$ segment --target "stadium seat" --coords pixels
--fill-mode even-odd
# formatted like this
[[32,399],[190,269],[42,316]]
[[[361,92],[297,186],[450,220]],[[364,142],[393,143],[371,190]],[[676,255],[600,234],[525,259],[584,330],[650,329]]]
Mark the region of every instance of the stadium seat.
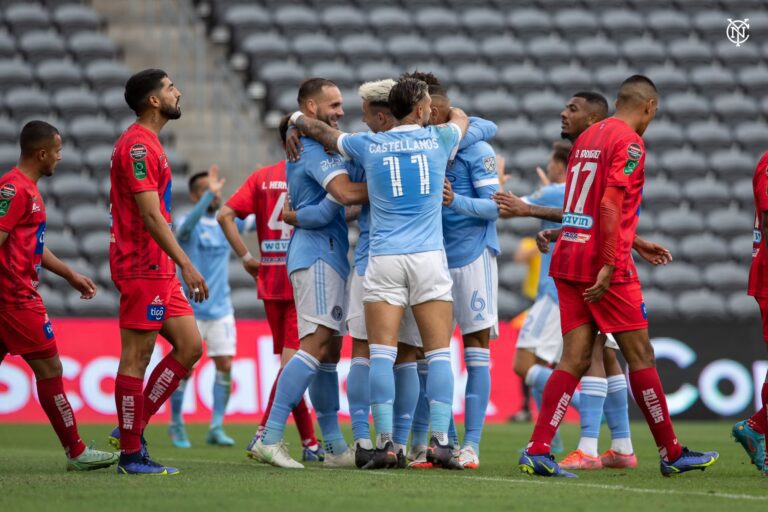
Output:
[[81,254],[85,257],[94,265],[99,265],[109,260],[110,234],[109,232],[94,232],[84,237],[81,243]]
[[304,34],[315,32],[317,28],[318,22],[317,14],[314,9],[298,5],[290,5],[289,2],[287,6],[279,8],[275,11],[273,21],[280,29],[283,34],[290,39]]
[[[491,63],[497,66],[502,67],[511,64],[516,64],[522,61],[525,55],[525,51],[522,42],[509,36],[492,36],[483,40],[481,44],[481,54]],[[506,71],[502,74],[506,77]]]
[[746,152],[731,149],[733,150],[719,151],[710,156],[709,165],[717,174],[720,179],[732,183],[745,178],[751,179],[758,159],[751,158]]
[[0,173],[5,174],[7,171],[16,166],[20,152],[18,144],[14,142],[13,144],[0,145]]
[[740,123],[755,120],[755,114],[758,110],[758,103],[753,98],[745,96],[741,93],[722,94],[713,99],[713,111],[718,115],[722,122],[734,126]]
[[42,285],[38,288],[38,292],[43,299],[47,314],[51,317],[55,318],[57,317],[66,316],[68,312],[63,296],[59,291],[54,288]]
[[[78,174],[66,174],[62,172],[60,176],[56,176],[55,186],[53,186],[53,195],[57,199],[57,203],[61,205],[72,206],[80,204],[95,204],[99,196],[99,191],[97,183],[88,178]],[[66,156],[62,161],[68,157]]]
[[460,18],[460,20],[468,34],[476,40],[491,34],[495,34],[503,32],[506,26],[506,22],[503,16],[497,10],[488,8],[473,8],[469,7]]
[[8,92],[5,99],[7,107],[14,117],[18,119],[47,117],[52,113],[50,98],[48,94],[38,89],[30,88],[18,88]]
[[729,259],[729,249],[726,243],[722,238],[706,233],[698,233],[686,236],[680,244],[679,249],[680,256],[686,260],[694,264],[707,263],[726,261]]
[[347,60],[352,66],[383,64],[380,62],[385,53],[385,49],[380,39],[374,37],[369,34],[363,33],[354,33],[343,38],[339,43],[339,51]]
[[335,39],[351,34],[361,34],[367,31],[367,21],[362,11],[353,7],[336,5],[326,8],[322,13],[321,17],[323,26],[328,33]]
[[551,33],[549,36],[535,38],[529,41],[527,48],[527,54],[536,61],[539,66],[543,68],[552,66],[565,65],[570,63],[573,53],[571,46],[566,41]]
[[466,91],[470,91],[474,92],[492,89],[496,89],[499,83],[499,75],[496,68],[481,63],[475,64],[465,64],[456,66],[454,70],[453,82],[458,84]]
[[745,177],[734,182],[731,189],[731,197],[737,201],[742,209],[748,210],[754,206],[754,192],[751,178]]
[[103,145],[113,144],[117,138],[118,134],[116,132],[114,124],[110,121],[99,117],[81,117],[74,120],[70,126],[70,134],[76,141],[78,145],[84,148],[96,145]]
[[550,68],[549,77],[550,82],[554,84],[558,92],[564,96],[568,97],[577,91],[588,90],[592,88],[594,83],[594,79],[592,74],[583,67],[572,65],[567,66],[561,66]]
[[[678,257],[680,253],[679,244],[679,237],[672,237],[661,233],[659,231],[642,235],[644,239],[661,245],[671,252],[674,258]],[[641,219],[645,214],[647,212],[641,212]],[[657,228],[658,226],[658,217],[657,219]],[[639,258],[635,258],[636,262]]]
[[639,218],[637,228],[637,232],[642,235],[655,231],[656,227],[655,217],[652,211],[643,211]]
[[747,94],[753,97],[761,97],[768,93],[768,68],[764,65],[758,66],[748,66],[739,70],[738,75],[738,81],[740,85],[746,89]]
[[519,291],[517,288],[514,293],[504,289],[499,289],[498,296],[498,306],[501,319],[502,318],[513,318],[531,306],[531,302],[519,295]]
[[686,130],[688,140],[695,150],[709,153],[720,150],[729,148],[732,143],[732,133],[730,129],[723,125],[715,121],[705,121],[690,123]]
[[68,209],[65,220],[79,238],[89,233],[100,231],[105,232],[109,230],[110,221],[109,214],[107,207],[93,204],[86,204],[82,205],[78,205]]
[[[273,61],[266,63],[260,63],[256,61],[251,61],[251,76],[267,84],[270,90],[270,95],[285,88],[291,88],[295,90],[301,82],[307,75],[303,67],[294,62],[284,61]],[[275,95],[270,97],[276,98]]]
[[309,76],[321,77],[334,81],[339,87],[346,88],[357,86],[354,69],[348,65],[333,61],[320,62],[311,66]]
[[[696,2],[692,2],[688,0],[690,5],[695,8],[695,13],[693,17],[693,26],[699,33],[702,39],[711,41],[718,40],[723,36],[728,18],[735,17],[727,12],[712,9],[708,9],[700,4],[696,6]],[[713,8],[716,4],[713,0]]]
[[660,152],[680,148],[685,139],[683,131],[677,123],[672,123],[668,121],[660,120],[651,123],[646,130],[643,136],[648,152]]
[[136,115],[128,106],[125,100],[124,93],[124,88],[113,88],[102,92],[100,100],[101,106],[111,119],[123,119]]
[[471,113],[485,118],[497,120],[510,118],[515,116],[519,111],[519,106],[514,96],[500,92],[485,92],[474,96],[473,109]]
[[125,65],[117,62],[99,60],[88,64],[85,69],[85,74],[93,89],[99,92],[102,92],[108,89],[118,87],[124,87],[127,80],[131,74]]
[[239,260],[229,261],[229,283],[232,289],[240,289],[238,288],[246,289],[251,288],[255,293],[256,284],[254,278],[247,272],[245,270],[242,264]]
[[45,202],[46,214],[46,229],[54,231],[62,231],[65,227],[64,211],[63,213],[54,203],[51,196],[47,194],[43,194],[41,190],[41,193]]
[[338,51],[335,41],[331,38],[322,34],[315,33],[296,36],[291,40],[294,53],[298,56],[299,60],[306,65],[312,64],[318,61],[327,60],[333,60],[336,56]]
[[691,71],[691,79],[702,94],[712,97],[721,94],[729,93],[735,90],[736,84],[733,71],[722,67],[710,64],[711,65],[697,67]]
[[554,118],[558,118],[565,105],[566,101],[562,96],[548,92],[543,92],[539,93],[531,93],[524,96],[522,104],[522,110],[528,114],[534,121],[548,121]]
[[245,37],[255,33],[267,32],[275,28],[272,17],[269,11],[259,6],[251,4],[244,4],[242,5],[234,5],[228,8],[224,14],[222,21],[230,29],[231,39],[235,47],[238,47]]
[[37,66],[36,73],[36,77],[46,91],[54,93],[60,90],[68,88],[79,87],[83,85],[83,75],[80,67],[67,60],[47,60],[42,62]]
[[752,234],[741,234],[732,238],[729,244],[730,254],[732,258],[742,265],[747,266],[751,264],[752,260],[753,236]]
[[[19,130],[15,122],[6,117],[0,117],[0,146],[5,145],[12,145],[16,144],[18,140]],[[8,169],[0,168],[0,174],[2,174]]]
[[710,114],[710,104],[704,97],[689,93],[677,93],[665,98],[665,109],[676,123],[689,123],[689,122],[706,120]]
[[30,32],[40,30],[48,30],[52,28],[49,10],[46,9],[40,5],[32,3],[17,3],[10,6],[5,10],[4,15],[7,25],[17,37]]
[[660,65],[664,63],[667,57],[667,53],[663,44],[652,38],[648,37],[642,37],[626,40],[621,46],[621,53],[630,65],[640,68],[651,66]]
[[[62,150],[62,158],[57,165],[56,172],[58,176],[80,175],[83,170],[82,152],[77,148],[67,144],[71,144],[71,140],[64,140],[64,146]],[[52,182],[51,188],[58,189],[59,185],[57,178],[54,186]],[[68,132],[66,126],[62,126],[60,125],[65,134]]]
[[617,91],[623,81],[630,76],[637,73],[636,69],[630,68],[623,64],[619,63],[620,64],[602,66],[596,70],[596,79],[601,91],[612,91],[607,97],[610,105],[616,95],[613,91]]
[[15,37],[14,39],[11,35],[4,31],[0,31],[0,60],[11,59],[15,58],[17,51]]
[[725,300],[720,295],[705,289],[700,289],[681,293],[677,298],[676,305],[677,309],[682,316],[687,319],[722,319],[727,318],[727,312]]
[[531,147],[518,151],[514,162],[514,166],[511,166],[512,162],[508,162],[507,166],[517,170],[525,175],[525,174],[530,173],[538,166],[545,168],[551,151],[550,147],[542,146],[537,147]]
[[731,294],[727,301],[728,312],[732,315],[739,319],[750,319],[760,321],[760,312],[759,307],[754,298],[746,294],[745,294],[743,290]]
[[511,65],[502,71],[501,79],[509,92],[514,95],[521,95],[541,91],[547,82],[544,74],[541,69],[530,65]]
[[80,298],[80,293],[74,291],[67,294],[65,298],[65,302],[67,307],[73,316],[86,317],[115,317],[119,311],[119,298],[115,293],[108,290],[102,289],[91,300],[84,300]]
[[708,266],[705,271],[704,276],[705,281],[708,286],[721,294],[738,291],[745,291],[747,288],[749,272],[749,268],[743,265],[739,265],[728,262],[722,263],[715,263]]
[[433,51],[431,42],[423,37],[416,35],[392,36],[386,44],[387,49],[391,57],[397,64],[401,65],[410,70],[414,64],[430,60],[433,56]]
[[597,33],[599,27],[597,17],[594,12],[581,9],[565,8],[554,13],[554,25],[561,33],[568,34],[569,39],[577,39],[592,36]]
[[43,61],[51,59],[61,59],[65,57],[66,53],[65,42],[57,33],[46,31],[35,31],[23,34],[18,41],[19,48],[23,53],[27,61],[33,64],[37,64]]
[[45,246],[59,258],[74,259],[79,257],[79,251],[76,241],[71,235],[67,235],[59,231],[55,231],[49,228],[46,232],[45,237]]
[[[189,162],[183,159],[175,150],[176,149],[166,147],[166,156],[168,163],[174,174],[173,179],[178,180],[179,176],[185,176],[188,172]],[[186,179],[183,179],[184,183],[186,184]]]
[[601,18],[603,30],[607,32],[611,40],[615,41],[627,38],[632,38],[639,37],[645,32],[645,23],[642,15],[636,11],[625,9],[611,9],[603,12]]
[[687,182],[684,186],[684,193],[685,197],[694,207],[703,211],[707,211],[716,208],[726,207],[731,203],[732,195],[728,184],[711,179],[702,179]]
[[661,159],[661,163],[662,169],[676,180],[686,180],[692,178],[704,178],[707,167],[706,159],[701,153],[693,151],[689,149],[682,149],[680,150],[670,150],[663,153]]
[[233,290],[231,297],[237,318],[262,318],[265,316],[263,302],[257,298],[256,292],[251,285],[249,288]]
[[368,22],[374,29],[380,37],[390,37],[394,34],[409,34],[412,30],[414,21],[412,15],[400,7],[376,7],[368,12]]
[[[755,154],[756,156],[763,153],[766,149],[766,140],[765,135],[768,131],[768,124],[763,121],[756,121],[739,124],[736,129],[736,137],[742,147],[747,151]],[[754,166],[757,162],[757,158],[755,158],[752,166],[754,171]]]
[[265,60],[275,60],[287,58],[290,54],[291,50],[287,41],[279,35],[272,33],[254,33],[244,37],[242,43],[239,47],[240,51],[247,55],[250,59],[255,60],[259,63]]
[[[452,67],[446,66],[432,60],[421,60],[413,63],[405,70],[409,72],[416,70],[422,71],[427,70],[435,75],[440,81],[440,82],[445,84],[452,83],[454,75]],[[454,97],[457,89],[453,88],[451,89]]]
[[757,65],[760,61],[760,55],[758,49],[754,46],[746,44],[738,47],[726,39],[716,44],[714,48],[715,54],[722,65],[730,67],[732,66],[741,69]]
[[33,82],[33,74],[31,66],[25,62],[14,60],[2,60],[0,63],[0,91],[6,92],[16,88],[28,88],[32,86]]
[[[359,83],[380,80],[390,78],[396,80],[401,73],[403,69],[386,62],[379,62],[373,61],[359,66],[357,75]],[[345,95],[345,109],[346,109],[350,100]],[[357,93],[353,96],[357,98]]]
[[478,63],[479,55],[478,45],[474,40],[462,35],[450,35],[437,38],[434,42],[434,50],[436,55],[447,65],[455,65],[471,63]]
[[[583,38],[577,41],[575,47],[575,54],[580,60],[583,66],[590,69],[595,69],[602,63],[609,61],[617,61],[619,56],[618,46],[602,36],[595,36],[597,37]],[[574,89],[571,93],[576,92]]]
[[746,211],[729,208],[715,210],[710,213],[707,218],[707,228],[711,231],[723,237],[733,237],[748,232],[753,228],[754,216]]
[[712,50],[707,42],[698,39],[685,37],[687,38],[675,39],[669,43],[668,51],[670,56],[678,66],[686,68],[699,65],[711,65],[713,60],[713,54]]
[[687,73],[679,67],[675,67],[668,64],[660,66],[652,66],[645,69],[644,75],[651,77],[661,94],[664,105],[663,109],[666,109],[666,99],[670,94],[687,92],[689,88],[689,79]]
[[646,22],[647,27],[652,31],[654,38],[663,41],[669,41],[677,38],[682,34],[686,34],[690,33],[691,20],[689,16],[676,10],[666,8],[662,9],[657,9],[649,10]]
[[[70,119],[85,116],[97,116],[100,112],[98,98],[93,92],[85,90],[81,88],[69,88],[58,91],[53,97],[53,105],[60,117]],[[124,98],[122,103],[126,104]]]
[[542,123],[539,128],[539,132],[540,144],[549,145],[553,142],[561,139],[562,128],[561,124],[561,120],[552,120],[548,122]]
[[69,49],[75,57],[77,61],[83,65],[100,60],[111,60],[117,57],[118,50],[117,46],[111,38],[100,32],[91,32],[87,31],[73,34],[70,38],[68,42]]
[[671,294],[659,289],[651,288],[642,290],[648,316],[651,321],[672,319],[676,318],[677,313],[675,307],[675,301]]
[[99,31],[102,25],[102,21],[99,15],[89,6],[72,3],[68,5],[62,5],[53,11],[53,20],[61,33],[67,36],[82,31]]
[[85,152],[83,160],[84,165],[89,169],[91,175],[95,177],[109,177],[110,165],[113,147],[109,145],[99,145],[101,146],[91,147]]
[[514,263],[507,263],[500,269],[499,276],[499,284],[505,288],[516,290],[520,288],[527,274],[528,270],[526,264]]
[[552,25],[552,21],[549,14],[545,11],[536,9],[518,9],[511,12],[508,16],[508,20],[509,24],[517,36],[522,39],[529,40],[534,37],[544,34],[551,33]]
[[700,288],[702,284],[701,275],[698,268],[694,265],[675,261],[663,266],[655,267],[653,273],[654,275],[653,280],[656,286],[664,290],[675,292]]
[[[531,181],[518,178],[519,174],[515,174],[513,175],[509,175],[507,180],[505,181],[503,189],[506,191],[512,192],[520,197],[533,193],[536,188]],[[534,170],[529,168],[527,169],[523,169],[523,175],[533,175]],[[507,165],[507,169],[514,167],[513,162],[509,162]],[[507,229],[508,225],[503,222],[501,224]]]
[[701,232],[704,227],[704,222],[700,214],[684,208],[674,208],[666,210],[660,212],[657,217],[657,225],[667,234],[673,236],[683,236],[695,233]]
[[423,33],[434,35],[444,33],[449,33],[458,29],[460,25],[459,19],[456,13],[449,9],[441,7],[427,7],[419,10],[415,13],[415,25]]

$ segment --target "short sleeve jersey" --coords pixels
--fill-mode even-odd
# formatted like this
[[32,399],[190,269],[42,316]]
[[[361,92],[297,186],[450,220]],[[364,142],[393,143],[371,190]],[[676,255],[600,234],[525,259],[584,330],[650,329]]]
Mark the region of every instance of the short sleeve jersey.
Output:
[[[344,210],[340,209],[338,213],[330,223],[320,229],[306,229],[296,226],[291,237],[288,249],[287,269],[289,274],[295,271],[311,267],[318,259],[322,259],[341,276],[346,279],[349,272],[349,264],[347,254],[349,248],[348,233]],[[287,182],[293,208],[298,210],[305,206],[319,204],[326,196],[326,187],[333,179],[342,174],[348,174],[347,164],[340,155],[327,153],[321,144],[310,138],[301,137],[303,148],[300,160],[286,163]]]
[[367,178],[369,201],[371,212],[370,235],[370,256],[416,253],[443,249],[442,216],[442,192],[447,164],[455,156],[461,136],[460,129],[454,123],[445,125],[422,127],[415,125],[402,125],[386,132],[349,134],[342,135],[339,140],[339,148],[344,156],[362,165]]
[[607,187],[623,187],[625,192],[621,210],[614,272],[612,282],[631,282],[639,280],[631,254],[631,250],[639,217],[644,175],[645,148],[642,138],[623,121],[612,117],[591,126],[578,137],[569,156],[562,224],[563,228],[552,257],[550,276],[580,282],[594,282],[602,266],[600,254],[603,241],[600,232],[600,203]]
[[[566,187],[564,183],[555,183],[543,187],[529,196],[525,196],[521,199],[528,204],[545,207],[562,208],[564,201]],[[540,271],[538,282],[537,297],[540,298],[546,294],[558,302],[557,290],[553,280],[549,275],[549,271],[553,252],[555,248],[555,243],[550,243],[550,252],[541,255]],[[559,229],[561,224],[553,221],[543,220],[541,225],[542,229]]]
[[176,274],[175,264],[154,240],[143,222],[134,195],[141,192],[156,192],[159,197],[161,215],[171,227],[172,174],[163,148],[156,134],[135,122],[119,138],[113,150],[110,173],[111,184],[110,199],[111,229],[110,252],[110,266],[113,280],[134,278],[147,279],[169,279]]
[[755,204],[755,218],[753,236],[753,257],[749,275],[748,294],[757,297],[768,297],[768,254],[766,254],[767,241],[763,239],[763,225],[762,218],[764,212],[768,212],[768,151],[761,158],[755,170],[753,181],[753,192]]
[[[457,212],[447,207],[442,207],[443,233],[447,259],[449,268],[459,268],[474,262],[488,247],[495,256],[501,253],[496,228],[496,221],[468,216]],[[454,193],[473,199],[482,197],[491,202],[490,196],[499,190],[499,182],[495,152],[488,143],[481,141],[459,150],[453,162],[449,164],[446,173]]]
[[42,305],[42,300],[37,291],[39,280],[38,275],[43,255],[46,224],[46,213],[43,201],[35,182],[14,167],[11,171],[0,177],[0,230],[9,234],[0,251],[0,310],[25,308],[36,305]]
[[257,235],[260,242],[261,264],[257,280],[258,296],[264,300],[293,300],[293,294],[286,267],[287,251],[293,228],[282,220],[282,212],[288,191],[286,176],[286,162],[284,160],[275,164],[261,168],[253,172],[245,182],[225,204],[236,212],[237,217],[243,219],[251,214],[255,214]]

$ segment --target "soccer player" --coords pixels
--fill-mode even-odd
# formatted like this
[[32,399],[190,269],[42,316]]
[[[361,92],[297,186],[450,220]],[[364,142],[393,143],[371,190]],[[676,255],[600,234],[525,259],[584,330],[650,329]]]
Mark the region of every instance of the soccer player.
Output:
[[[281,356],[281,369],[273,384],[258,431],[247,448],[251,456],[253,446],[261,435],[270,415],[278,380],[283,368],[299,349],[296,307],[293,298],[293,292],[286,268],[286,249],[293,229],[281,219],[281,213],[287,201],[286,164],[284,160],[272,165],[255,170],[218,213],[218,221],[232,248],[241,260],[244,267],[257,281],[257,296],[263,300],[267,318],[273,338],[273,353]],[[292,412],[302,441],[302,460],[309,461],[323,460],[324,455],[315,434],[312,416],[302,395]],[[255,214],[256,228],[261,250],[261,257],[258,261],[250,252],[240,236],[239,219],[246,219]],[[288,116],[284,116],[278,128],[283,147],[285,147]]]
[[[189,256],[192,262],[201,272],[209,286],[210,300],[192,305],[199,331],[206,343],[209,357],[213,359],[216,370],[213,386],[212,418],[206,442],[213,445],[232,446],[235,441],[223,431],[223,420],[231,390],[231,374],[232,360],[236,352],[236,332],[233,307],[231,303],[228,268],[230,249],[222,230],[216,221],[216,215],[221,203],[221,191],[226,179],[219,179],[219,168],[215,165],[209,169],[195,174],[188,179],[189,194],[194,206],[189,213],[177,219],[176,236],[182,248]],[[171,409],[171,421],[169,433],[173,445],[180,448],[190,448],[190,444],[182,416],[184,394],[188,378],[182,380],[170,399]],[[237,228],[244,229],[246,224],[239,220]]]
[[[110,439],[121,447],[118,474],[176,474],[178,469],[157,463],[150,458],[143,435],[147,423],[188,374],[202,354],[202,342],[192,309],[176,274],[177,264],[192,300],[200,303],[209,296],[206,282],[176,240],[171,227],[171,169],[158,135],[167,122],[181,117],[180,101],[181,93],[163,70],[146,69],[130,77],[125,86],[125,100],[137,116],[137,121],[126,129],[116,143],[112,154],[110,199],[112,221],[110,251],[110,264],[113,281],[120,293],[120,326],[122,350],[115,385],[115,395],[119,424]],[[172,350],[155,368],[144,387],[144,377],[158,333],[170,342]]]
[[396,357],[398,334],[405,308],[411,306],[419,329],[429,366],[427,394],[430,398],[432,435],[428,455],[429,462],[449,468],[462,469],[453,456],[448,437],[453,391],[449,344],[452,324],[452,285],[442,241],[441,192],[447,164],[454,156],[468,125],[467,114],[452,108],[449,125],[425,126],[429,122],[431,102],[427,84],[419,80],[403,78],[390,91],[389,108],[399,124],[395,129],[379,133],[345,134],[296,112],[291,118],[302,132],[364,167],[367,179],[371,209],[370,254],[364,282],[365,317],[371,355],[371,401],[377,435],[377,446],[372,468],[394,467],[398,463],[393,443],[394,362]]
[[[748,287],[748,294],[754,297],[758,303],[762,317],[764,342],[768,343],[768,257],[765,253],[768,249],[768,151],[759,160],[753,178],[753,192],[755,204],[755,219],[753,235],[753,259],[751,264]],[[768,461],[766,457],[765,436],[768,431],[768,374],[761,391],[762,407],[750,418],[736,423],[732,430],[732,434],[736,441],[742,445],[751,461],[764,476],[768,476]]]
[[[340,356],[346,305],[346,277],[349,273],[347,227],[344,214],[340,211],[334,220],[324,228],[312,230],[298,227],[294,229],[288,249],[287,267],[294,290],[297,312],[300,349],[288,363],[279,377],[273,405],[263,437],[254,444],[252,450],[259,459],[273,465],[289,468],[303,468],[301,464],[291,459],[282,441],[286,419],[308,387],[325,443],[325,467],[354,467],[354,451],[347,446],[338,424],[339,394],[337,366]],[[340,156],[326,153],[324,146],[308,138],[301,138],[303,148],[300,160],[286,164],[288,187],[294,206],[299,209],[306,205],[317,204],[328,194],[343,205],[361,204],[367,200],[367,186],[363,183],[352,183],[343,160]],[[300,84],[298,101],[302,114],[327,127],[336,127],[343,113],[341,92],[334,82],[320,78],[311,78]]]
[[53,176],[57,163],[61,159],[62,139],[56,127],[42,121],[30,121],[22,128],[19,138],[21,150],[18,165],[0,178],[0,308],[0,364],[8,353],[21,356],[27,363],[35,375],[38,399],[63,447],[67,458],[66,470],[84,471],[108,467],[118,462],[117,454],[86,447],[79,434],[74,413],[64,390],[61,361],[58,354],[55,336],[42,299],[37,290],[39,282],[39,268],[44,268],[64,278],[86,300],[93,298],[97,290],[92,280],[74,271],[44,246],[46,223],[46,209],[36,183],[44,176]]
[[614,335],[629,365],[629,380],[638,404],[645,416],[659,451],[661,474],[666,476],[711,466],[719,456],[717,452],[697,453],[680,446],[672,426],[647,331],[647,321],[640,285],[630,252],[636,229],[644,176],[644,146],[641,136],[654,117],[658,106],[658,95],[655,85],[646,77],[634,74],[621,85],[616,102],[616,115],[591,126],[577,139],[569,159],[569,171],[576,177],[567,182],[562,231],[553,255],[550,272],[558,289],[564,345],[562,357],[544,389],[541,412],[529,444],[518,461],[521,471],[534,475],[576,477],[559,467],[550,454],[550,442],[562,419],[579,381],[589,366],[597,330]]

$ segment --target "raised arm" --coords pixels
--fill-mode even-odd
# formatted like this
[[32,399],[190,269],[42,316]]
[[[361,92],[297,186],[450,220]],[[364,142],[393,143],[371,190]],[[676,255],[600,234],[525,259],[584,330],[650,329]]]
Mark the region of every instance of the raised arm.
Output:
[[486,120],[478,117],[469,117],[469,124],[466,132],[459,145],[459,151],[479,141],[490,141],[496,135],[497,129],[497,125],[491,121]]
[[184,219],[180,226],[176,228],[176,235],[177,239],[184,241],[188,240],[196,226],[211,203],[214,200],[215,196],[211,191],[206,191],[199,201],[197,202]]
[[316,140],[326,148],[339,154],[338,141],[343,132],[333,128],[321,121],[309,118],[301,112],[297,111],[291,117],[291,122],[300,130],[302,134]]
[[449,116],[449,122],[457,125],[460,129],[462,137],[463,138],[467,132],[469,125],[469,119],[466,113],[461,109],[455,107],[451,108]]

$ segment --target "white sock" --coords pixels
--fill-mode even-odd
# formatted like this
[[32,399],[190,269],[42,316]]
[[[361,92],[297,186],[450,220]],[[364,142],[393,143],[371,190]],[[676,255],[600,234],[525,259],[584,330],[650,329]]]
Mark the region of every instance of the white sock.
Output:
[[400,444],[394,443],[395,453],[397,453],[402,452],[404,455],[406,452],[406,446],[402,444]]
[[371,450],[373,449],[373,444],[371,440],[369,439],[357,439],[356,441],[355,439],[355,444],[362,449]]
[[388,433],[384,432],[386,433],[377,434],[376,438],[377,440],[377,448],[379,449],[383,449],[387,442],[393,441],[392,440],[392,433]]
[[630,455],[634,453],[633,447],[632,443],[631,438],[621,438],[619,439],[613,439],[611,445],[611,449],[619,453],[626,455]]
[[581,437],[578,445],[577,449],[581,451],[587,455],[594,457],[598,456],[598,438]]
[[448,444],[449,442],[449,438],[448,433],[444,432],[432,432],[432,436],[434,436],[437,440],[440,445],[444,446]]

